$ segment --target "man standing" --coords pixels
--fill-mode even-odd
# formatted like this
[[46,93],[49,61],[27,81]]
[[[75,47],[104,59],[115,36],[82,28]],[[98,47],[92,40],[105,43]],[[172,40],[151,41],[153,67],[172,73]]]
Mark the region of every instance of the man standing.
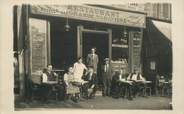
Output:
[[106,58],[105,61],[104,70],[102,80],[103,78],[103,96],[110,96],[111,84],[111,78],[110,71],[109,62],[109,58]]
[[93,67],[94,71],[94,73],[98,74],[97,73],[97,67],[99,60],[98,55],[94,52],[96,51],[94,47],[93,49],[92,47],[91,52],[92,53],[88,54],[87,59],[87,66],[89,67]]

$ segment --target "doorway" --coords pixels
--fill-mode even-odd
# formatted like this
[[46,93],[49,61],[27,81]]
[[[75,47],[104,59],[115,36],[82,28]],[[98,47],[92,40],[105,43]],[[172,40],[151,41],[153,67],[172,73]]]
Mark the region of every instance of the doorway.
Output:
[[[100,30],[84,29],[83,26],[78,26],[77,29],[77,55],[78,57],[82,56],[84,60],[84,63],[86,63],[86,58],[87,56],[90,52],[92,47],[95,47],[96,49],[96,53],[98,54],[99,60],[98,66],[97,68],[97,72],[98,82],[100,86],[102,83],[102,67],[104,63],[104,59],[107,58],[109,58],[111,61],[112,51],[112,31],[111,29],[105,30]],[[110,68],[111,68],[111,63],[109,64]]]
[[102,68],[104,63],[104,59],[107,58],[108,58],[109,53],[108,44],[108,34],[102,34],[92,33],[88,33],[84,32],[83,34],[82,45],[83,43],[82,56],[84,60],[85,63],[86,61],[87,56],[90,52],[91,54],[91,48],[95,47],[96,49],[96,53],[98,56],[99,60],[97,68],[97,75],[99,84],[102,84]]
[[51,37],[51,64],[52,64],[54,69],[61,70],[65,70],[75,62],[76,58],[76,39],[73,37],[76,36],[76,30],[71,29],[70,31],[66,31],[64,28],[64,26],[65,24],[59,21],[55,20],[54,20],[52,21],[51,22],[51,27],[50,31]]

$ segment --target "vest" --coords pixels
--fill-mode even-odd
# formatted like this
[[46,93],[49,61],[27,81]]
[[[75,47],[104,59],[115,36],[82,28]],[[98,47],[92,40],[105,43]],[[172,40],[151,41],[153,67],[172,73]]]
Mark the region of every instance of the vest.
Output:
[[[138,80],[140,80],[140,74],[138,72],[137,79]],[[131,80],[133,75],[134,74],[136,73],[132,73],[130,77]]]
[[51,73],[47,72],[46,72],[48,79],[48,81],[56,81],[56,79],[53,71],[49,72]]

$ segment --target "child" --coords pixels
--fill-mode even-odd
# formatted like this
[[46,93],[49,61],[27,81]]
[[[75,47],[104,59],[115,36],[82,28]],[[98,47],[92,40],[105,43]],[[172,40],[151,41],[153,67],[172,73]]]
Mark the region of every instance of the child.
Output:
[[73,85],[73,83],[75,80],[74,81],[73,69],[74,68],[70,67],[68,68],[68,72],[64,74],[64,79],[66,91],[66,94],[68,94],[72,95],[72,98],[71,98],[74,102],[78,102],[79,96],[80,90],[79,92],[79,87]]

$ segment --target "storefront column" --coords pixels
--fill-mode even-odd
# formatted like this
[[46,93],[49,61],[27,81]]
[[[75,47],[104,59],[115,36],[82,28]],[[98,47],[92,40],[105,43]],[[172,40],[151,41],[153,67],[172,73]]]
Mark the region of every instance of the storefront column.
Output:
[[47,42],[47,64],[51,64],[51,45],[50,32],[50,23],[48,20],[46,23],[46,28]]
[[82,57],[82,32],[83,26],[77,26],[77,58],[80,57]]

